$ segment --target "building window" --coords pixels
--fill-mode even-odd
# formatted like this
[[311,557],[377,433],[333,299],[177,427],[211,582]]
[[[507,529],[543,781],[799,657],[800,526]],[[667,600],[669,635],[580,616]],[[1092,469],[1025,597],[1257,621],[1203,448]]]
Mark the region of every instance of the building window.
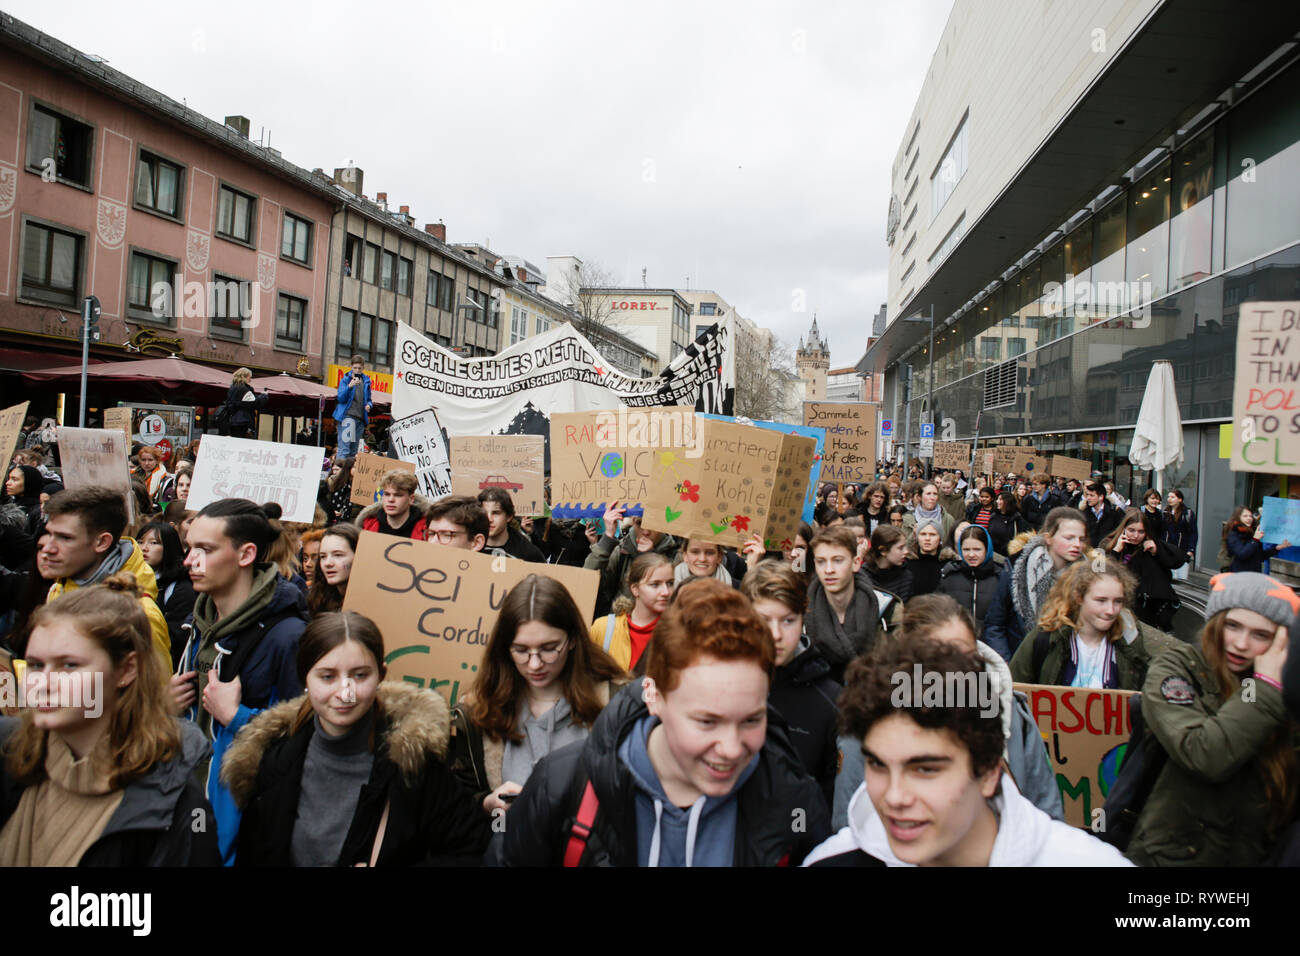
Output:
[[968,162],[967,123],[968,115],[963,117],[942,158],[931,176],[932,197],[930,218],[932,222],[945,204],[966,171]]
[[699,337],[705,334],[712,326],[710,325],[696,325],[694,331],[695,339],[699,340]]
[[399,295],[411,296],[411,280],[413,267],[413,263],[410,259],[399,258],[397,264],[397,291]]
[[174,276],[180,271],[178,262],[139,252],[131,252],[127,307],[127,314],[131,319],[162,323],[170,327],[174,324]]
[[343,273],[344,277],[360,276],[363,253],[363,241],[359,236],[347,235],[345,241],[345,251],[343,267]]
[[303,346],[303,334],[307,312],[307,301],[281,292],[278,298],[276,329],[276,346],[300,351]]
[[1123,197],[1118,197],[1093,218],[1093,248],[1094,264],[1091,271],[1091,300],[1086,307],[1092,318],[1118,315],[1123,309],[1123,304],[1127,297],[1124,282],[1124,264],[1126,207]]
[[349,363],[353,354],[360,354],[369,366],[387,366],[391,364],[392,322],[349,309],[341,309],[336,348],[336,361],[341,364]]
[[928,260],[928,268],[931,273],[947,258],[959,242],[964,234],[964,212],[950,229]]
[[1026,350],[1026,339],[1022,337],[1012,337],[1007,339],[1008,355],[1009,359],[1025,354]]
[[91,189],[92,159],[94,132],[92,127],[41,105],[33,105],[29,120],[27,155],[27,168],[37,173],[52,172],[58,180]]
[[1169,239],[1167,226],[1170,210],[1171,164],[1167,161],[1158,165],[1129,189],[1127,234],[1129,238],[1126,260],[1127,280],[1130,292],[1124,303],[1129,309],[1163,295],[1167,288]]
[[364,258],[362,277],[363,281],[372,284],[378,284],[379,255],[380,251],[377,245],[370,243],[365,243]]
[[1226,265],[1229,269],[1296,241],[1300,212],[1300,193],[1295,184],[1300,181],[1300,66],[1294,64],[1231,110],[1227,122]]
[[552,327],[552,321],[547,317],[540,314],[536,314],[535,324],[537,335],[549,331]]
[[173,218],[180,218],[180,198],[183,193],[182,184],[183,174],[182,167],[142,150],[138,157],[134,200],[135,206]]
[[21,297],[73,308],[79,308],[79,278],[82,268],[83,238],[75,234],[28,221],[24,228],[22,277],[19,293]]
[[309,265],[311,245],[311,223],[306,220],[285,212],[283,222],[281,256],[304,265]]
[[478,307],[468,312],[472,321],[484,324],[488,324],[488,312],[489,306],[487,294],[477,289],[468,289],[467,294],[469,301]]
[[252,242],[254,218],[255,198],[222,184],[219,194],[218,218],[216,234],[222,237],[247,244]]
[[517,307],[512,307],[510,334],[509,344],[513,345],[527,337],[527,312]]
[[454,308],[454,281],[450,278],[432,270],[428,273],[426,296],[427,304],[443,311],[451,312]]
[[252,283],[214,272],[209,304],[209,332],[211,336],[241,341],[245,340],[244,320],[251,318],[252,294]]
[[394,286],[394,278],[396,258],[394,254],[384,249],[381,258],[381,263],[380,284],[383,289],[392,290]]
[[981,358],[988,361],[998,361],[1001,357],[1001,339],[994,337],[980,337],[981,349]]
[[1176,289],[1206,277],[1211,273],[1211,246],[1214,134],[1210,131],[1175,154],[1172,198],[1174,213],[1170,226],[1170,290]]
[[907,267],[899,281],[902,284],[906,283],[914,271],[915,263],[914,261],[909,263]]
[[712,316],[717,314],[717,304],[712,302],[705,302],[700,304],[700,308],[699,315]]

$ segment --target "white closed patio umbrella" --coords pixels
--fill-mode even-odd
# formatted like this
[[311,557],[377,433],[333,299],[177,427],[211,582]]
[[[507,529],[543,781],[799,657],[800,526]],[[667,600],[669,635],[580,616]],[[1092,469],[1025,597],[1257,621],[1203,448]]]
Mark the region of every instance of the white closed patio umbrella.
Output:
[[1171,465],[1180,464],[1184,459],[1182,428],[1172,366],[1169,361],[1158,361],[1153,363],[1138,418],[1129,456],[1130,462],[1139,469],[1155,471],[1156,489],[1163,495],[1163,470]]

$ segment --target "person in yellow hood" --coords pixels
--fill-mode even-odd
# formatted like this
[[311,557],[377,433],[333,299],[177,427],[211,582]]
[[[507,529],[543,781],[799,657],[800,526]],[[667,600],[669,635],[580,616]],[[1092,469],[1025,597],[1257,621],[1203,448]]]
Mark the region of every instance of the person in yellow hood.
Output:
[[135,575],[142,593],[139,600],[150,622],[153,647],[159,656],[165,680],[172,671],[169,633],[164,616],[156,601],[158,591],[154,573],[134,539],[123,536],[127,522],[125,501],[120,492],[103,486],[61,491],[50,498],[45,507],[47,519],[46,532],[37,556],[37,564],[42,577],[52,581],[47,599],[50,603],[64,593],[97,583],[120,571],[128,571]]

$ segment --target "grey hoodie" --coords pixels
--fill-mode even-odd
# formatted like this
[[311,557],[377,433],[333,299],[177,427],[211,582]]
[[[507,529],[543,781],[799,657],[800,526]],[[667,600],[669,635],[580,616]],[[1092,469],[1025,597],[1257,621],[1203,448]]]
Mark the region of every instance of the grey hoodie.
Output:
[[534,717],[526,699],[522,703],[517,727],[525,736],[521,742],[508,741],[504,748],[502,767],[502,779],[522,784],[526,782],[537,762],[550,753],[569,744],[585,740],[589,733],[589,728],[576,726],[573,722],[570,704],[566,698],[562,697],[540,717]]
[[757,767],[761,754],[756,752],[751,761],[741,772],[730,792],[722,797],[701,797],[689,808],[680,808],[667,797],[648,755],[647,744],[649,733],[659,721],[657,717],[647,716],[637,722],[618,749],[619,758],[628,768],[637,787],[636,804],[638,865],[649,867],[732,866],[735,858],[734,844],[737,819],[736,796]]

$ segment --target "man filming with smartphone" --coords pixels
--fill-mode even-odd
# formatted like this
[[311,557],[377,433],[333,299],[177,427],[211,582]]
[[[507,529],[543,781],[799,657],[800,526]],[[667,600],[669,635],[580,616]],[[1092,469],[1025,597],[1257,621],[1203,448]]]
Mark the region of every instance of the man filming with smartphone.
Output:
[[372,409],[371,381],[364,371],[364,361],[361,355],[353,354],[351,361],[351,367],[342,377],[338,386],[337,401],[333,416],[338,425],[336,461],[355,457]]

